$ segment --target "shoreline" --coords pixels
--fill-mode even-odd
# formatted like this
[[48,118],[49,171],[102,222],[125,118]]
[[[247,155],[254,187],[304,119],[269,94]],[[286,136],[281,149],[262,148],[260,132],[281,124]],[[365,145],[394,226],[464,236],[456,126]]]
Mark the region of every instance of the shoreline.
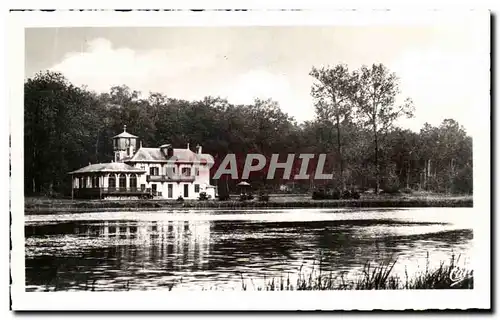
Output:
[[429,208],[433,207],[466,208],[473,208],[473,196],[451,197],[441,196],[443,197],[399,198],[379,198],[352,200],[303,200],[295,201],[274,199],[268,202],[250,201],[219,201],[215,200],[205,201],[199,201],[195,200],[180,202],[173,200],[70,200],[55,199],[33,200],[28,198],[25,202],[24,210],[26,215],[70,213],[100,212],[105,211],[111,212],[122,211],[156,211],[172,209],[252,209],[320,208],[330,209],[341,208]]

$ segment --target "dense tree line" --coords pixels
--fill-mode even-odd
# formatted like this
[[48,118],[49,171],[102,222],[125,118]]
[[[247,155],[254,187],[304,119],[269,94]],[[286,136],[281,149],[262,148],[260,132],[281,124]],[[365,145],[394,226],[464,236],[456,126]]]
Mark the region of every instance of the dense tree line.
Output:
[[[409,99],[398,105],[398,78],[382,65],[375,65],[350,72],[346,66],[339,65],[322,69],[313,68],[310,74],[315,80],[311,92],[316,105],[316,120],[299,123],[283,112],[275,101],[257,99],[250,105],[236,105],[217,97],[207,97],[198,101],[188,101],[169,97],[161,93],[150,93],[146,98],[126,86],[115,86],[107,93],[98,94],[83,87],[75,87],[61,73],[41,72],[25,82],[24,130],[25,194],[68,194],[70,186],[68,172],[92,163],[107,162],[113,160],[112,137],[123,130],[123,125],[127,124],[127,130],[139,136],[144,146],[154,147],[168,142],[177,147],[203,145],[203,152],[213,154],[217,162],[230,152],[237,155],[240,173],[247,153],[262,153],[269,159],[273,153],[281,153],[280,161],[284,162],[288,153],[328,154],[324,172],[335,172],[332,180],[312,180],[284,181],[278,172],[274,180],[265,180],[266,171],[252,173],[249,179],[256,188],[276,189],[283,184],[292,184],[297,189],[308,191],[315,187],[324,186],[341,189],[350,188],[384,190],[389,192],[404,189],[420,189],[451,193],[472,193],[472,139],[456,121],[449,118],[437,127],[426,124],[418,133],[396,127],[395,122],[400,116],[411,116],[413,106]],[[236,182],[223,175],[217,183],[233,190]],[[298,172],[301,163],[295,162],[292,175]],[[314,159],[309,171],[313,175]]]

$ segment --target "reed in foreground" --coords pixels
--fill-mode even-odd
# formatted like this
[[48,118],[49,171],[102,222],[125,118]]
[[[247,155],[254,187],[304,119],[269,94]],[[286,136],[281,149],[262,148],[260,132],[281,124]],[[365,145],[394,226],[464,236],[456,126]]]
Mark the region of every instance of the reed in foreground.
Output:
[[[404,278],[392,274],[396,261],[388,263],[383,263],[375,266],[369,263],[365,264],[361,273],[353,279],[346,279],[343,273],[336,275],[332,272],[324,272],[320,269],[313,269],[309,272],[304,272],[300,268],[297,279],[293,284],[290,280],[289,274],[278,278],[264,279],[264,285],[255,287],[254,281],[250,279],[253,289],[261,291],[282,291],[305,290],[385,290],[408,289],[473,289],[473,271],[458,266],[458,260],[453,255],[448,263],[443,262],[436,268],[430,268],[427,262],[425,270],[417,273],[410,278],[406,271]],[[242,290],[252,289],[248,285],[243,275],[241,276],[242,286]]]
[[[292,281],[289,274],[261,280],[252,279],[240,274],[241,282],[241,290],[274,291],[339,290],[387,290],[410,289],[473,289],[473,271],[458,266],[459,259],[452,255],[448,263],[442,262],[435,268],[430,268],[428,256],[425,270],[410,276],[405,272],[404,277],[392,274],[396,261],[374,265],[369,263],[365,264],[361,272],[356,276],[347,278],[344,273],[337,274],[332,271],[325,272],[320,268],[313,267],[311,271],[303,271],[303,267],[299,269],[296,280]],[[86,278],[83,291],[102,291],[102,288],[97,288],[95,279]],[[182,279],[166,283],[164,288],[170,291],[174,290],[182,284]],[[133,285],[128,281],[120,288],[114,288],[115,291],[127,291],[134,290]],[[61,290],[57,283],[46,286],[45,291],[56,291]],[[218,290],[217,286],[208,288],[200,287],[199,290],[205,291]]]

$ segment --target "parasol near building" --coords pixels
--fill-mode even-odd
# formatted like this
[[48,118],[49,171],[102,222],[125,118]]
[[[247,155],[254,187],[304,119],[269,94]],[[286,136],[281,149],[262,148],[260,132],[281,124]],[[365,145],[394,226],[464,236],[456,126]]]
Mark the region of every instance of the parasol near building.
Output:
[[251,185],[247,182],[243,181],[239,183],[238,182],[237,186],[242,187],[248,187]]

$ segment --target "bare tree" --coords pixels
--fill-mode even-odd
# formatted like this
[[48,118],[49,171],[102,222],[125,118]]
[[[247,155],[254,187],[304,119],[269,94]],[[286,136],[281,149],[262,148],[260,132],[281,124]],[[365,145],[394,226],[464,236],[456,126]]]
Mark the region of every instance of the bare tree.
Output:
[[374,64],[370,67],[362,66],[360,70],[353,73],[355,80],[355,92],[353,99],[356,105],[359,119],[363,125],[370,129],[373,134],[375,155],[376,183],[376,187],[375,192],[378,193],[380,188],[379,146],[381,135],[389,131],[393,126],[396,120],[402,116],[412,117],[414,108],[412,100],[408,98],[401,104],[396,104],[396,99],[400,92],[399,87],[399,81],[398,77],[382,64]]

